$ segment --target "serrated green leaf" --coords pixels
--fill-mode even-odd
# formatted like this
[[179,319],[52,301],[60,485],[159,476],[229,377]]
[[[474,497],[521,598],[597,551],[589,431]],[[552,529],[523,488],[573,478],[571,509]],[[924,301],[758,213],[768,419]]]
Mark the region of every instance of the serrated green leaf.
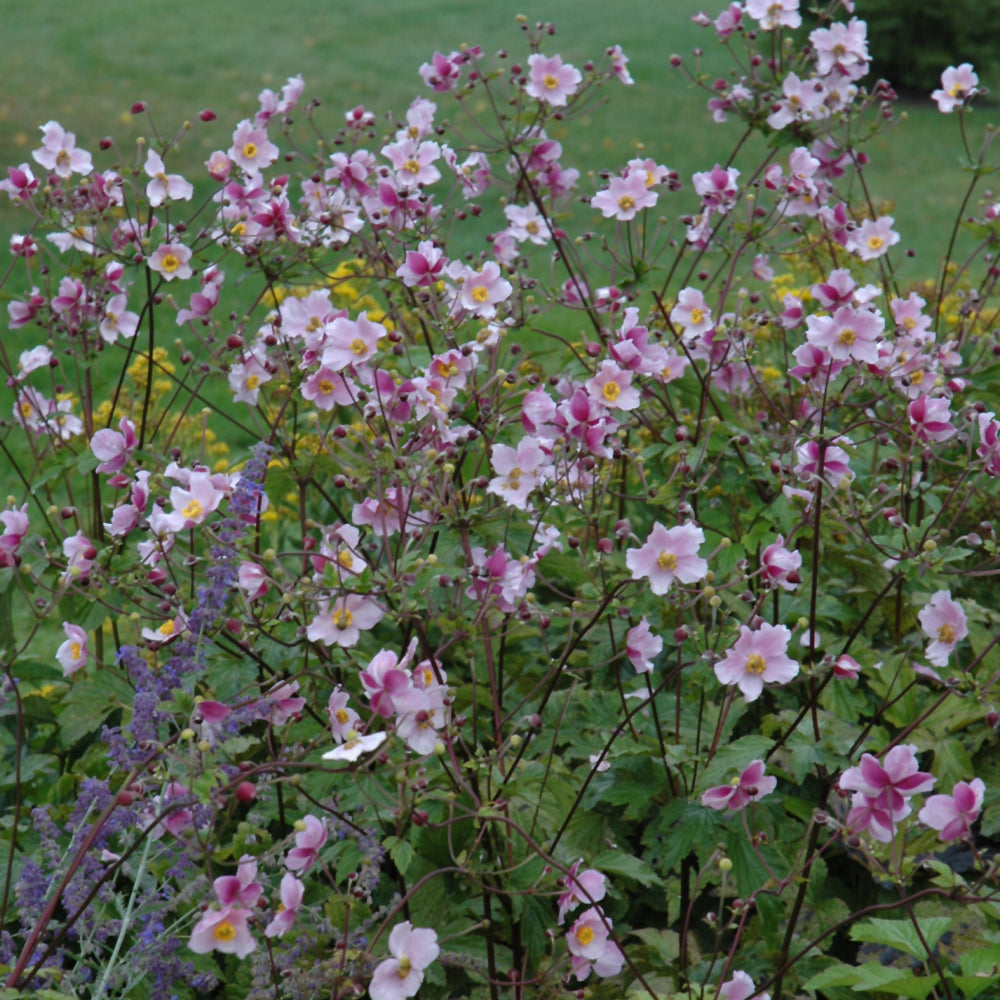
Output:
[[103,725],[108,716],[117,709],[131,705],[133,693],[127,682],[113,670],[100,669],[88,676],[75,680],[70,689],[63,698],[59,721],[60,740],[63,746],[69,748]]
[[388,848],[390,857],[401,874],[404,876],[412,861],[415,853],[412,845],[409,841],[393,836],[385,838],[384,844]]
[[678,935],[675,931],[652,928],[641,928],[631,932],[654,950],[666,966],[670,967],[675,963],[679,955],[679,940]]
[[812,991],[837,986],[849,986],[856,992],[878,992],[893,993],[918,1000],[924,1000],[938,984],[937,978],[915,976],[903,969],[882,965],[877,962],[869,962],[859,967],[840,965],[824,970],[803,984],[803,989]]
[[996,996],[996,991],[1000,980],[999,976],[955,975],[949,980],[963,991],[964,1000],[970,1000],[987,990],[991,991],[990,996]]
[[857,967],[840,963],[824,969],[802,984],[802,989],[810,992],[837,986],[853,986],[860,981],[863,972]]
[[[927,948],[932,949],[940,938],[954,923],[950,917],[926,917],[916,920],[920,932],[911,920],[871,918],[851,928],[850,935],[853,940],[860,942],[866,942],[895,948],[919,960],[924,960],[927,956]],[[920,940],[922,935],[926,945]]]
[[19,776],[12,765],[8,765],[0,777],[0,789],[15,788],[18,776],[22,785],[47,774],[58,773],[58,761],[53,755],[28,753],[23,756],[20,765],[20,772]]
[[592,867],[606,874],[617,875],[637,882],[646,887],[663,885],[662,881],[646,862],[634,856],[617,851],[605,851],[590,861]]
[[784,916],[784,907],[779,899],[765,893],[760,893],[755,898],[756,906],[765,942],[769,950],[776,953],[780,949],[783,933],[781,924]]
[[963,973],[968,976],[982,977],[986,976],[997,977],[1000,973],[1000,944],[995,944],[989,947],[971,950],[960,955],[958,960]]
[[872,989],[891,993],[916,1000],[924,1000],[941,983],[937,977],[917,977],[906,974],[903,970],[891,968],[885,970],[894,974],[894,978],[886,978],[879,984],[860,983],[852,988],[856,991],[867,991]]

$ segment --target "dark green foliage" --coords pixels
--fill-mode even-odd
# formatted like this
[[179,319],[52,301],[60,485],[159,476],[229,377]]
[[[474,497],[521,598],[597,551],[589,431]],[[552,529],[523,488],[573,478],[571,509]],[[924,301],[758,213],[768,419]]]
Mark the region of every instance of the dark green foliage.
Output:
[[898,0],[862,0],[857,5],[856,15],[867,22],[871,54],[873,58],[871,79],[886,78],[901,96],[926,98],[940,83],[940,73],[950,65],[971,62],[983,82],[996,76],[997,54],[1000,50],[1000,0],[954,0],[948,3],[919,0],[903,3]]

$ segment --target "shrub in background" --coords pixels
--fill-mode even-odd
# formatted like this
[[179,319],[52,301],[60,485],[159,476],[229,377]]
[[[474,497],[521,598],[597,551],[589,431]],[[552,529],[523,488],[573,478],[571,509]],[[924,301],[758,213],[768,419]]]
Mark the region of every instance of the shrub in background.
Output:
[[857,15],[868,23],[869,36],[879,40],[873,48],[871,70],[873,78],[885,78],[902,97],[924,99],[937,84],[943,67],[962,62],[972,62],[987,85],[997,79],[998,60],[1000,56],[1000,0],[955,0],[947,3],[919,0],[901,3],[896,0],[858,0]]

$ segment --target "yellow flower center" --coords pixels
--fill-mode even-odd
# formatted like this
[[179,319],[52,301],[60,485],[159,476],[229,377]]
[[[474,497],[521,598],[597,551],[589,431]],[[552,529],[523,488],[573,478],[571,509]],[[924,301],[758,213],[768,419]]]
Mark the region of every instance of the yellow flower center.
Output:
[[214,927],[213,932],[213,936],[215,940],[223,942],[228,942],[233,940],[236,935],[236,931],[233,925],[227,920],[223,920]]
[[415,175],[420,171],[420,162],[412,158],[405,161],[403,165],[403,169],[412,174]]
[[350,717],[348,713],[345,709],[341,708],[335,711],[335,715],[336,721],[341,725],[345,725],[350,721]]
[[531,220],[525,224],[525,229],[529,234],[534,235],[538,234],[540,228],[537,221]]
[[489,292],[484,286],[480,285],[472,289],[471,296],[476,302],[481,303],[487,302],[489,298]]
[[172,253],[168,253],[161,259],[161,266],[162,270],[168,273],[174,273],[180,266],[180,261],[177,256]]
[[620,396],[621,388],[615,381],[610,381],[603,386],[602,393],[605,399],[610,402],[614,402]]
[[350,569],[354,564],[354,559],[351,553],[347,550],[343,550],[338,554],[337,559],[338,563],[345,568]]
[[364,354],[367,348],[365,342],[360,338],[356,337],[351,341],[350,346],[351,351],[356,355],[360,356],[360,355]]
[[77,642],[73,642],[71,645],[71,656],[74,661],[80,658],[82,654],[82,648],[81,644]]
[[842,330],[838,338],[839,343],[849,347],[855,342],[856,338],[855,332],[851,328],[847,328]]
[[552,74],[546,74],[543,79],[544,86],[549,90],[552,90],[557,88],[559,84],[558,78]]
[[65,166],[69,165],[71,159],[69,153],[65,150],[60,150],[56,156],[56,162],[57,166]]
[[203,505],[196,499],[192,499],[181,510],[182,515],[187,519],[196,519],[203,513],[204,509]]
[[577,940],[581,946],[585,947],[591,943],[595,936],[593,929],[586,925],[579,928],[576,932],[576,936]]
[[349,610],[344,608],[335,610],[332,615],[333,624],[339,629],[346,629],[350,627],[353,620],[353,613]]
[[257,389],[260,383],[259,375],[253,374],[246,379],[246,386],[250,391]]
[[411,961],[407,956],[403,955],[398,961],[397,966],[397,974],[400,979],[405,979],[412,967]]
[[692,324],[699,324],[703,322],[704,318],[704,311],[699,307],[694,307],[691,312],[691,320]]
[[938,637],[941,642],[948,644],[954,643],[956,640],[956,634],[954,628],[948,624],[942,624],[938,630]]
[[759,654],[755,653],[750,655],[747,659],[745,668],[747,673],[753,675],[761,675],[766,669],[766,661],[764,657]]
[[242,151],[245,158],[252,159],[257,156],[258,150],[256,144],[249,140],[243,147]]
[[165,636],[169,636],[173,634],[175,629],[175,621],[171,618],[160,625],[157,631]]
[[670,552],[665,551],[660,553],[657,559],[657,564],[660,569],[665,569],[673,572],[677,566],[677,559],[676,555]]
[[334,388],[333,382],[325,378],[320,380],[318,386],[320,393],[325,395],[333,392]]
[[623,211],[632,211],[635,207],[635,201],[630,195],[623,195],[618,200],[619,208]]
[[877,235],[873,235],[868,238],[868,245],[871,250],[879,250],[884,244],[884,239]]

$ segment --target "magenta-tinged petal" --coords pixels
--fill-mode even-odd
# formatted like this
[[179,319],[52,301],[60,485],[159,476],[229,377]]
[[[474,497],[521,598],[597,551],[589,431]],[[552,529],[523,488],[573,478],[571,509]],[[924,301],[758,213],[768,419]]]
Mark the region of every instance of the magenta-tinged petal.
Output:
[[708,808],[719,810],[725,809],[729,806],[732,799],[737,790],[735,786],[718,786],[708,789],[702,796],[701,801],[702,805]]
[[863,754],[859,766],[862,779],[871,789],[881,789],[891,782],[889,776],[878,762],[876,758],[869,754]]
[[976,778],[971,783],[957,782],[953,789],[953,797],[956,807],[961,813],[975,817],[981,808],[985,787],[981,779]]

